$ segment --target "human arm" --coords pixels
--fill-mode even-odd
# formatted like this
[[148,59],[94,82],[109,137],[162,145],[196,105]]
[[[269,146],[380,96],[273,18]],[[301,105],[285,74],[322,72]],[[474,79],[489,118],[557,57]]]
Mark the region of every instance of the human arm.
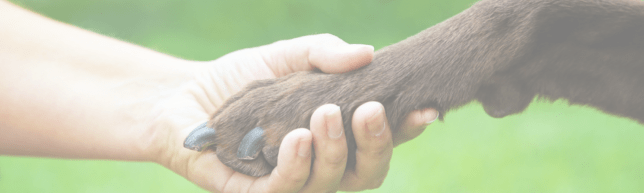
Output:
[[15,146],[2,146],[0,149],[3,154],[79,158],[133,160],[150,160],[155,156],[148,151],[151,138],[149,131],[147,123],[152,122],[153,116],[150,112],[159,104],[163,93],[170,94],[192,78],[191,70],[200,65],[196,63],[182,60],[141,47],[93,33],[34,14],[3,1],[0,4],[0,38],[0,63],[2,70],[0,70],[0,101],[1,105],[0,114],[3,134],[0,139]]
[[[336,66],[340,63],[325,62],[319,66],[305,65],[267,67],[263,70],[244,67],[239,60],[227,60],[223,57],[214,62],[198,62],[182,60],[141,47],[96,34],[33,14],[2,1],[0,5],[0,26],[4,26],[0,31],[0,69],[0,106],[1,140],[12,145],[0,147],[1,154],[72,158],[131,160],[158,162],[210,190],[216,189],[212,183],[202,181],[215,174],[228,174],[222,168],[213,172],[206,166],[217,166],[217,161],[213,154],[202,154],[182,149],[180,141],[197,123],[207,119],[224,100],[252,80],[275,77],[297,70],[309,70],[314,67],[331,72],[347,71],[368,63],[356,63],[351,67],[342,61],[341,70],[325,69],[326,66]],[[206,176],[182,174],[184,168],[204,172]],[[196,165],[193,158],[203,160],[204,167]],[[217,177],[218,182],[226,183],[230,181]],[[287,162],[284,166],[295,165]],[[173,157],[180,162],[172,162]],[[171,138],[175,141],[162,140]]]

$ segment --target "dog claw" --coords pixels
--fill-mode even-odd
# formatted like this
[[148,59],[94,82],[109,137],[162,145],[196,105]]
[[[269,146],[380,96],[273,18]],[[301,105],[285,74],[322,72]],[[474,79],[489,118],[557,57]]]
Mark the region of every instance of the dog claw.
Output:
[[256,127],[246,134],[243,138],[240,144],[237,154],[237,158],[241,160],[253,160],[257,158],[260,152],[264,145],[264,141],[263,136],[264,130],[260,127]]
[[205,122],[193,130],[184,141],[184,146],[185,148],[197,151],[201,151],[209,147],[210,146],[215,144],[216,140],[216,130],[207,126],[207,122]]

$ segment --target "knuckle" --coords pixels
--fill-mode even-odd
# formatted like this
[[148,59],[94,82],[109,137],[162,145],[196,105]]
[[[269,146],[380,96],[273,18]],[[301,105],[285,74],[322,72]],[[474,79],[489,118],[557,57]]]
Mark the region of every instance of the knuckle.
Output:
[[363,182],[365,181],[358,183],[354,185],[353,189],[355,190],[364,191],[362,190],[375,189],[370,186],[372,186],[371,184],[373,183]]
[[366,185],[366,182],[362,181],[358,182],[354,182],[352,185],[351,190],[356,191],[362,191],[368,189]]
[[292,40],[280,40],[276,41],[270,44],[271,46],[279,48],[283,48],[284,47],[290,43],[294,41]]
[[360,150],[359,151],[368,155],[371,157],[379,157],[390,156],[392,152],[393,149],[391,148],[390,143],[380,143],[378,144],[374,144],[367,148]]
[[343,40],[336,36],[328,33],[324,33],[322,34],[318,34],[313,36],[315,40],[313,41],[320,43],[331,44],[331,45],[340,43],[344,42]]
[[286,180],[287,182],[288,180],[289,184],[302,184],[307,180],[306,176],[297,176],[295,177],[287,177]]
[[335,153],[330,153],[325,156],[324,161],[329,164],[334,165],[341,165],[346,163],[347,157],[348,156],[346,152],[333,152]]
[[363,180],[359,182],[354,184],[354,189],[359,190],[377,189],[377,188],[381,187],[384,182],[384,178],[380,178],[382,179]]
[[380,187],[381,187],[384,182],[384,178],[382,179],[377,180],[372,183],[367,187],[365,188],[370,189],[376,189]]
[[308,178],[308,176],[297,172],[291,173],[286,175],[279,172],[279,169],[277,173],[276,171],[277,178],[281,178],[284,182],[288,182],[285,184],[301,184],[305,183]]
[[338,37],[329,33],[323,33],[321,34],[317,34],[316,36],[321,39],[331,40],[335,40],[339,39]]

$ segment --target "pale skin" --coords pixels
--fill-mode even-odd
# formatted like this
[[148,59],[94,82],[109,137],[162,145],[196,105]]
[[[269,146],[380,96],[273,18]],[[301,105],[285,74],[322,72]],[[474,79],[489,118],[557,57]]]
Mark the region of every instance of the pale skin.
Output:
[[[0,154],[7,155],[48,157],[79,159],[103,159],[154,162],[160,164],[206,189],[215,192],[313,192],[356,191],[379,187],[386,176],[393,147],[416,137],[438,116],[434,108],[411,112],[402,130],[393,135],[389,129],[382,105],[376,102],[367,102],[357,109],[351,122],[358,146],[356,170],[345,171],[347,154],[346,142],[337,106],[330,104],[319,107],[312,116],[310,130],[302,128],[291,131],[282,142],[277,166],[270,175],[257,178],[237,173],[222,164],[212,152],[197,152],[183,148],[182,142],[191,130],[208,119],[226,99],[254,80],[279,77],[297,71],[319,69],[327,73],[342,73],[367,65],[373,57],[373,46],[349,44],[329,34],[307,36],[277,42],[269,45],[240,50],[210,62],[187,61],[51,20],[30,12],[4,1],[0,1],[0,51],[0,124],[0,141],[14,145],[0,146]],[[317,158],[311,160],[313,152]]]

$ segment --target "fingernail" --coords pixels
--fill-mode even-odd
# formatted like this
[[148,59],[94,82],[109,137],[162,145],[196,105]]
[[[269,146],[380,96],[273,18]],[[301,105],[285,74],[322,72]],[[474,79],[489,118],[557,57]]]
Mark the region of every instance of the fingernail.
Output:
[[326,112],[325,117],[326,124],[327,128],[327,133],[330,139],[337,139],[341,137],[343,133],[343,128],[342,121],[338,120],[341,116],[341,114],[340,107],[336,105],[333,105],[332,109]]
[[368,129],[371,135],[377,137],[383,134],[384,133],[386,124],[385,124],[383,112],[384,111],[382,106],[378,104],[378,111],[369,119],[368,120]]
[[[430,119],[431,119],[431,120],[424,123],[428,124],[432,123],[437,120],[439,116],[439,112],[437,110],[431,109],[433,110],[429,110],[425,112],[424,111],[423,117],[424,115],[425,120]],[[433,116],[433,120],[432,118]]]
[[311,149],[310,145],[307,140],[300,139],[299,143],[298,144],[298,156],[303,157],[309,157],[311,154]]

